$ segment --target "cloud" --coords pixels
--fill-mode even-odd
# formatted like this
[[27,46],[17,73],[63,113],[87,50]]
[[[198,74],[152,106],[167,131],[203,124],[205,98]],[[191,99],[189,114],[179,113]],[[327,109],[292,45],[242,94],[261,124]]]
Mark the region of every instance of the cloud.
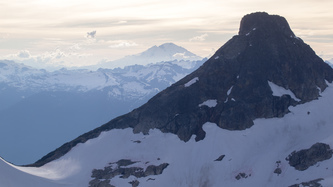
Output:
[[111,41],[111,43],[114,43],[108,47],[113,48],[121,48],[134,47],[139,45],[134,42],[130,41],[124,41],[120,40],[118,41]]
[[116,22],[119,24],[126,24],[128,22],[124,20]]
[[186,52],[182,53],[175,53],[173,56],[174,58],[179,59],[183,59],[190,58],[190,56],[186,56],[185,53]]
[[206,33],[198,36],[196,36],[194,37],[189,39],[190,42],[197,41],[203,41],[207,38],[205,37],[208,37],[208,34]]
[[24,50],[20,51],[17,55],[17,57],[22,58],[30,58],[31,56],[30,52],[27,50]]
[[8,33],[0,33],[0,39],[6,39],[10,36],[9,35]]
[[44,54],[45,56],[45,58],[56,59],[60,59],[64,57],[66,57],[69,55],[59,49],[57,49],[54,51],[48,52]]
[[87,36],[85,37],[90,38],[94,38],[96,34],[96,30],[89,32],[87,32]]
[[77,43],[75,44],[73,44],[73,45],[69,47],[70,51],[76,51],[81,49],[81,45]]
[[83,54],[75,53],[69,53],[65,52],[58,48],[56,49],[51,51],[47,51],[41,54],[35,55],[31,55],[29,51],[27,50],[22,50],[17,53],[4,56],[2,58],[16,61],[20,63],[24,63],[24,64],[38,68],[46,68],[50,66],[63,66],[68,65],[65,63],[71,63],[71,61],[67,62],[66,61],[66,60],[71,59],[79,60],[81,55]]

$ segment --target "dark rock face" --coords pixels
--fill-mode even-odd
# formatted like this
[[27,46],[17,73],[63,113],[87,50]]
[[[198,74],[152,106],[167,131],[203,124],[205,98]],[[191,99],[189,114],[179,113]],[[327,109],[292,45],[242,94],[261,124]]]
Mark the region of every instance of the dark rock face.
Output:
[[318,178],[320,179],[316,179],[308,182],[303,182],[299,184],[295,184],[288,187],[321,187],[323,186],[319,183],[321,180],[325,180],[321,178]]
[[213,161],[222,161],[225,156],[226,155],[222,155],[220,156],[215,160]]
[[110,180],[107,180],[101,181],[97,179],[93,179],[95,180],[90,181],[90,186],[88,187],[116,187],[114,186],[109,184],[110,182]]
[[282,173],[282,169],[280,168],[281,164],[281,161],[278,161],[276,162],[277,166],[275,170],[274,169],[274,174],[275,172],[278,176]]
[[275,173],[278,175],[280,175],[282,172],[281,168],[277,168],[274,170],[274,174]]
[[292,32],[286,19],[280,16],[276,15],[270,15],[264,12],[257,12],[259,13],[250,14],[243,17],[240,24],[239,35],[245,35],[253,31],[254,29],[259,27],[264,33],[268,33],[275,32],[275,35],[284,34],[282,35],[291,36],[295,36],[293,32]]
[[251,176],[251,175],[252,174],[248,175],[245,173],[240,173],[235,177],[238,181],[239,180],[243,178],[247,178]]
[[139,183],[141,183],[137,180],[133,180],[135,181],[128,182],[133,186],[131,187],[135,187],[139,186]]
[[[135,163],[137,163],[130,160],[124,159],[123,159],[114,163],[110,163],[110,165],[105,167],[103,168],[105,169],[94,169],[92,172],[92,176],[90,177],[95,178],[89,182],[89,187],[107,187],[112,186],[110,183],[114,177],[119,176],[125,179],[131,176],[131,175],[137,177],[135,178],[140,178],[149,176],[158,175],[162,174],[163,170],[169,165],[168,163],[164,163],[157,166],[153,165],[149,165],[145,170],[143,168],[137,167],[126,167]],[[139,185],[139,181],[135,180],[137,181],[132,181],[132,186],[137,186]],[[152,179],[150,178],[150,180],[154,180]]]
[[306,149],[291,153],[285,160],[289,161],[290,166],[294,167],[297,170],[303,171],[314,165],[318,162],[330,159],[332,157],[333,151],[331,150],[329,145],[321,143],[317,143],[313,145],[308,149]]
[[[61,156],[66,153],[78,143],[82,143],[97,136],[103,131],[114,129],[132,128],[135,133],[148,133],[150,129],[157,128],[164,132],[175,133],[182,141],[188,141],[192,135],[196,135],[196,141],[202,140],[206,135],[201,126],[207,122],[213,122],[222,128],[230,130],[241,130],[252,127],[254,118],[263,118],[282,117],[289,112],[288,107],[313,100],[318,98],[327,85],[325,81],[333,82],[333,69],[316,55],[313,50],[292,32],[286,20],[282,17],[259,12],[244,16],[241,22],[239,33],[222,46],[210,59],[197,70],[158,94],[142,106],[127,114],[114,119],[102,126],[89,132],[66,144],[37,161],[33,166],[40,166]],[[268,81],[293,92],[300,101],[293,100],[290,95],[274,96]],[[216,107],[200,105],[207,100],[216,100]]]
[[127,159],[122,159],[120,160],[115,163],[109,163],[112,164],[117,164],[119,168],[120,167],[123,166],[127,166],[131,165],[135,163],[138,163]]

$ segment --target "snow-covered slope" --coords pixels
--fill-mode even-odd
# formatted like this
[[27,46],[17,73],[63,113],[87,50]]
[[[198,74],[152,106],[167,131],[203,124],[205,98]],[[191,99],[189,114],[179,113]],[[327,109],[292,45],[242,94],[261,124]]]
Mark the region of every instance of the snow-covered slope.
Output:
[[[204,140],[196,142],[193,136],[189,142],[182,142],[175,134],[163,133],[158,130],[151,130],[148,135],[138,134],[133,134],[132,129],[114,130],[102,133],[99,137],[78,145],[64,156],[39,168],[19,167],[11,165],[2,160],[0,169],[1,173],[0,178],[1,184],[7,186],[32,186],[36,187],[53,186],[70,186],[74,187],[89,186],[89,182],[93,180],[92,175],[93,169],[99,169],[100,174],[106,171],[104,167],[110,166],[115,170],[117,165],[115,163],[123,158],[136,162],[121,168],[139,167],[144,170],[151,165],[157,166],[165,163],[169,164],[160,175],[149,175],[141,178],[133,176],[123,177],[121,173],[110,179],[110,184],[116,186],[132,186],[129,182],[138,180],[141,186],[218,186],[222,184],[226,186],[288,186],[321,178],[320,184],[327,186],[332,185],[333,159],[326,160],[318,163],[304,171],[299,171],[289,165],[286,159],[291,152],[311,148],[314,143],[321,142],[333,146],[333,117],[330,112],[333,104],[333,87],[331,83],[328,88],[322,93],[320,99],[293,107],[288,108],[292,111],[283,118],[261,119],[255,120],[254,126],[249,129],[241,131],[231,131],[222,129],[211,123],[206,123],[203,127],[207,134]],[[277,168],[281,169],[281,174],[273,173]],[[222,155],[222,160],[216,160]],[[102,181],[106,179],[98,178]]]
[[[152,96],[159,92],[198,68],[204,61],[174,61],[155,63],[147,65],[138,65],[128,66],[124,68],[110,69],[100,69],[96,71],[84,70],[85,69],[73,70],[62,69],[52,72],[36,69],[10,61],[0,61],[0,126],[2,130],[0,132],[0,155],[7,160],[16,164],[30,164],[61,145],[65,142],[69,141],[82,134],[101,125],[118,116],[126,113],[148,101]],[[12,135],[17,134],[20,138]]]

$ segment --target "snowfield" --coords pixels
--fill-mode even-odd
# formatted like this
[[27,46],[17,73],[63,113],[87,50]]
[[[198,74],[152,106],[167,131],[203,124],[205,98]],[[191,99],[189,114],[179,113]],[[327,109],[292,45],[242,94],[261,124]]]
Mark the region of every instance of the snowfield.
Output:
[[[333,159],[322,161],[304,171],[299,171],[289,165],[286,159],[291,152],[303,149],[307,149],[317,142],[321,142],[333,146],[333,116],[331,111],[333,104],[333,87],[331,83],[327,89],[321,93],[321,97],[317,100],[289,108],[290,112],[282,118],[256,119],[252,128],[241,131],[232,131],[221,129],[215,124],[208,122],[203,126],[206,136],[204,140],[196,142],[194,136],[187,142],[181,141],[176,135],[162,132],[156,129],[150,130],[149,135],[139,134],[133,134],[132,129],[114,130],[102,133],[99,137],[90,140],[83,144],[79,144],[64,156],[39,168],[19,167],[0,160],[0,186],[51,187],[67,186],[76,187],[89,186],[93,169],[101,169],[122,159],[128,159],[137,162],[127,167],[137,166],[145,168],[149,165],[170,164],[164,169],[162,174],[139,178],[132,176],[126,178],[112,177],[110,184],[117,186],[131,186],[130,182],[136,180],[140,182],[139,186],[151,187],[162,186],[222,186],[246,187],[251,186],[288,186],[321,178],[325,179],[319,182],[324,186],[333,186]],[[281,168],[281,174],[273,173],[277,167]],[[214,161],[222,155],[226,156],[220,161]],[[236,178],[242,172],[244,177]]]

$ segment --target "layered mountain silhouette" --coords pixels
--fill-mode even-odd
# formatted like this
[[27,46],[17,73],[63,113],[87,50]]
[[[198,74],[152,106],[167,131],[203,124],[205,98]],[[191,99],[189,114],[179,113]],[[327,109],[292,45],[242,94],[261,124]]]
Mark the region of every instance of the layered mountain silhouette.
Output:
[[[262,118],[282,117],[289,112],[288,107],[297,105],[317,99],[327,86],[327,82],[333,82],[333,69],[316,55],[312,49],[293,33],[285,19],[279,16],[260,12],[244,16],[240,25],[239,33],[222,46],[209,60],[197,70],[166,89],[155,96],[145,104],[129,113],[114,119],[98,128],[84,134],[72,141],[67,143],[44,157],[30,166],[41,166],[64,155],[79,143],[83,143],[88,140],[99,136],[101,132],[116,129],[132,128],[135,133],[141,132],[147,134],[150,129],[159,129],[163,132],[175,133],[182,141],[188,141],[192,135],[196,135],[196,142],[205,138],[205,131],[201,128],[205,122],[214,122],[221,128],[231,130],[243,130],[252,126],[255,119]],[[273,92],[275,86],[291,94],[284,94],[278,95]]]

